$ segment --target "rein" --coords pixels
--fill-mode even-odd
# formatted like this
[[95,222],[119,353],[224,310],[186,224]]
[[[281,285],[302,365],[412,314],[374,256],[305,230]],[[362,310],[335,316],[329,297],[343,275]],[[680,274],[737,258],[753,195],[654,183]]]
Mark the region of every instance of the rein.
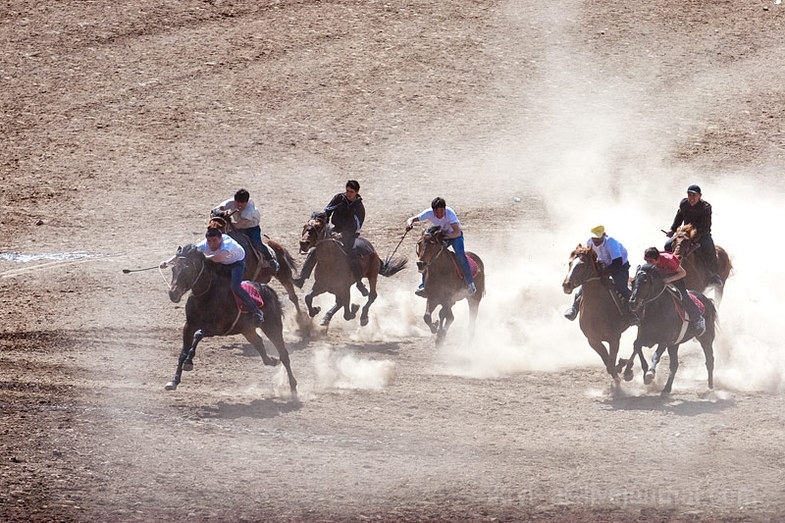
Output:
[[[201,266],[199,272],[191,283],[190,287],[192,294],[197,297],[203,295],[208,292],[211,286],[212,281],[210,281],[204,291],[197,293],[195,289],[196,284],[200,279],[205,269],[205,263],[206,262],[202,261]],[[181,257],[180,259],[187,260],[187,258]]]

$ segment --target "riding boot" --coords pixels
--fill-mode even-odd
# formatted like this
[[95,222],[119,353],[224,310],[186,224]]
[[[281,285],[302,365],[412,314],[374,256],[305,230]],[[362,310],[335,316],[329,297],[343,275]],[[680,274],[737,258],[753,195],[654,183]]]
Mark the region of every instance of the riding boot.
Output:
[[305,280],[309,278],[315,266],[317,261],[316,256],[316,248],[311,248],[308,253],[306,259],[302,268],[299,276],[292,279],[293,284],[299,288],[302,288]]
[[564,313],[565,318],[571,321],[574,321],[578,315],[579,309],[580,309],[581,295],[576,293],[573,303]]

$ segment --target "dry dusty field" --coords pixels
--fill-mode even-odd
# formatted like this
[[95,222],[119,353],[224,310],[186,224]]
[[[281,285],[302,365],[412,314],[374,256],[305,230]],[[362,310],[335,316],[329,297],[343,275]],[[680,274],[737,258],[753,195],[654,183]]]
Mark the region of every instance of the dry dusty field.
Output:
[[[772,1],[550,2],[545,1],[313,0],[0,1],[0,224],[0,521],[706,521],[780,521],[785,519],[783,256],[778,230],[785,198],[785,7]],[[368,327],[336,317],[329,328],[298,329],[292,305],[286,304],[285,335],[300,390],[290,398],[281,368],[266,367],[240,336],[202,341],[194,369],[175,392],[163,390],[176,365],[184,309],[167,298],[168,272],[121,273],[123,268],[147,268],[201,237],[209,209],[244,186],[262,209],[264,232],[295,253],[301,225],[351,178],[359,180],[368,215],[363,232],[384,258],[397,247],[406,220],[441,194],[462,218],[468,248],[485,259],[488,285],[473,341],[468,339],[466,303],[456,305],[457,321],[439,348],[422,321],[423,302],[412,293],[419,277],[413,266],[381,282]],[[560,316],[572,298],[561,292],[568,254],[598,222],[628,247],[634,266],[647,246],[660,243],[686,187],[698,182],[715,210],[714,240],[731,252],[735,267],[720,307],[715,390],[707,390],[702,353],[695,343],[684,344],[672,396],[659,397],[668,362],[651,388],[639,376],[615,388],[577,326]],[[417,230],[403,239],[399,251],[413,260]],[[635,336],[632,330],[622,338],[627,353]]]

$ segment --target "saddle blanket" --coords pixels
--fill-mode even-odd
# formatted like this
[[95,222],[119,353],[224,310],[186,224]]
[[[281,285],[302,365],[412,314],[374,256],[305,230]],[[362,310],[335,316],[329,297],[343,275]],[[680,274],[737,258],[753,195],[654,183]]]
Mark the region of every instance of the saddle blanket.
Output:
[[[679,316],[682,321],[686,321],[685,316],[685,311],[683,306],[681,302],[677,298],[677,297],[671,294],[674,304]],[[705,307],[703,303],[693,294],[689,294],[690,299],[695,303],[699,310],[701,315],[705,315]]]
[[[248,293],[260,309],[264,307],[264,302],[262,297],[255,286],[251,282],[247,281],[243,281],[241,284],[242,288]],[[243,312],[248,312],[245,306],[236,294],[234,294],[235,301],[239,310]]]

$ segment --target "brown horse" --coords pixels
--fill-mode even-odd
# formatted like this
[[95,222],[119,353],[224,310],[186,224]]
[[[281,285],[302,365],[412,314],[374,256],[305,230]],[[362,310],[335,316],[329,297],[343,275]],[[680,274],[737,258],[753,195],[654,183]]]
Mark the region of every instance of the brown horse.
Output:
[[[469,295],[466,288],[464,278],[454,252],[448,249],[443,242],[441,228],[437,225],[423,231],[416,247],[418,271],[424,274],[424,287],[427,304],[423,318],[433,334],[437,335],[436,344],[442,343],[450,326],[455,319],[451,308],[457,301],[466,298],[468,302],[470,315],[469,326],[469,337],[473,337],[479,306],[485,292],[485,277],[484,264],[480,257],[469,251],[465,255],[476,263],[478,271],[474,278],[476,290],[475,294]],[[433,322],[432,313],[440,306],[438,321]]]
[[[562,284],[564,294],[571,294],[578,286],[582,287],[579,314],[579,324],[590,345],[601,358],[608,372],[617,384],[619,381],[619,374],[627,360],[622,360],[617,364],[621,336],[630,324],[627,319],[619,310],[613,296],[613,284],[608,275],[603,275],[594,249],[579,244],[570,254],[568,272]],[[623,378],[628,381],[633,377],[630,363]],[[639,351],[639,357],[643,358]]]
[[246,263],[245,280],[261,283],[269,283],[273,276],[279,281],[286,291],[289,299],[294,305],[299,319],[302,313],[292,280],[296,267],[296,262],[289,252],[279,243],[268,238],[266,243],[274,253],[279,264],[279,268],[277,272],[266,262],[251,244],[250,238],[245,234],[234,229],[230,221],[220,216],[212,216],[209,221],[208,228],[217,228],[240,243],[248,254],[245,259]]
[[[702,292],[711,284],[710,279],[712,275],[708,269],[704,260],[696,252],[699,246],[700,234],[692,225],[687,224],[679,227],[673,235],[673,252],[680,260],[686,272],[685,283],[687,289]],[[724,285],[731,273],[733,268],[729,255],[724,248],[715,245],[718,269],[718,275]],[[722,289],[718,287],[717,291],[721,293]]]
[[[300,244],[300,252],[306,253],[315,248],[316,264],[314,274],[314,283],[312,289],[305,297],[309,315],[313,317],[320,312],[322,308],[312,306],[313,298],[325,292],[333,294],[336,299],[334,306],[326,312],[321,321],[321,326],[328,326],[334,314],[343,306],[345,319],[350,320],[356,317],[359,306],[351,303],[351,286],[356,282],[352,272],[349,256],[340,240],[332,237],[323,214],[314,213],[303,228]],[[365,238],[357,238],[355,243],[361,274],[368,279],[369,285],[367,300],[361,311],[360,323],[363,327],[369,323],[369,308],[378,296],[376,289],[378,275],[389,277],[403,269],[408,261],[404,258],[382,261],[370,243]]]

